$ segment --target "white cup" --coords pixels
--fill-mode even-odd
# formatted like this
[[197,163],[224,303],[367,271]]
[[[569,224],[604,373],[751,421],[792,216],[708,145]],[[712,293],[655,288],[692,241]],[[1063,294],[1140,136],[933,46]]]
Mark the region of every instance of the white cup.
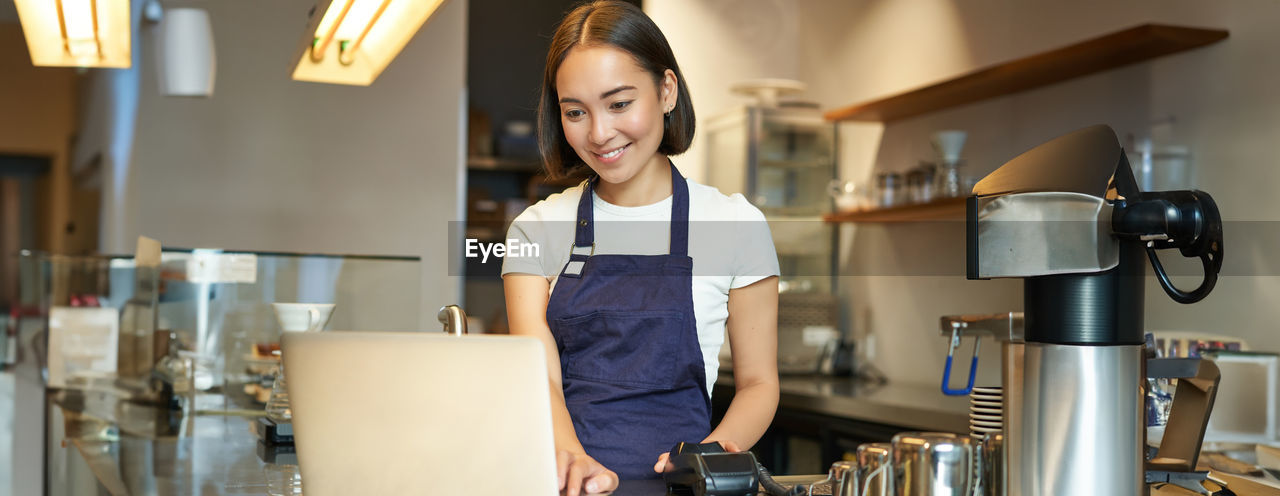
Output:
[[861,199],[864,195],[863,188],[853,181],[848,181],[832,180],[829,184],[828,191],[835,201],[837,210],[842,211],[848,211],[855,210],[861,207]]
[[305,331],[310,332],[322,330],[330,320],[335,304],[291,303],[272,303],[281,331]]

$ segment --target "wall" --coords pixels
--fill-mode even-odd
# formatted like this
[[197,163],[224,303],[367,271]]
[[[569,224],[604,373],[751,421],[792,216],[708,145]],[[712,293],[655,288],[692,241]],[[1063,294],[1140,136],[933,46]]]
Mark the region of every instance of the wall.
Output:
[[100,74],[87,92],[86,127],[78,158],[102,153],[113,183],[104,194],[104,250],[129,253],[138,234],[152,236],[168,246],[349,254],[422,256],[421,325],[433,327],[435,310],[458,299],[460,281],[447,275],[447,223],[461,219],[467,1],[447,1],[371,87],[353,87],[292,81],[289,76],[311,0],[267,1],[234,0],[215,2],[169,2],[167,8],[190,4],[210,11],[218,63],[214,97],[208,99],[170,98],[159,95],[154,65],[155,26],[143,25],[135,47],[135,71]]
[[0,21],[0,94],[0,154],[40,156],[51,160],[49,173],[38,180],[36,187],[40,203],[37,207],[36,246],[28,247],[61,251],[67,242],[66,225],[70,216],[69,201],[72,180],[69,171],[69,148],[76,126],[76,110],[77,78],[72,68],[32,67],[20,25]]
[[[1010,96],[887,124],[841,124],[841,168],[844,178],[867,179],[877,171],[904,170],[932,156],[928,137],[934,130],[967,129],[967,173],[980,177],[1025,150],[1065,132],[1096,123],[1109,123],[1120,135],[1191,147],[1198,187],[1213,194],[1228,222],[1224,274],[1213,294],[1202,303],[1187,307],[1170,301],[1150,277],[1146,293],[1147,330],[1192,330],[1230,335],[1248,340],[1255,349],[1280,350],[1280,337],[1272,329],[1280,311],[1273,303],[1280,294],[1280,273],[1269,257],[1278,238],[1272,225],[1280,212],[1280,200],[1269,190],[1280,181],[1280,170],[1270,166],[1274,137],[1280,133],[1280,98],[1266,87],[1280,75],[1280,60],[1270,54],[1280,39],[1269,27],[1280,15],[1280,5],[1265,0],[1088,2],[951,1],[935,0],[917,2],[809,0],[797,2],[797,51],[754,62],[753,67],[796,65],[795,74],[810,85],[809,97],[832,108],[905,91],[989,65],[1147,22],[1229,29],[1232,37],[1212,46]],[[936,385],[947,344],[937,331],[938,315],[1020,310],[1022,289],[1017,281],[968,281],[963,278],[963,237],[958,225],[844,226],[840,288],[847,302],[846,318],[857,337],[874,336],[874,363],[897,382]],[[735,55],[711,56],[727,50],[740,56],[752,54],[743,46],[723,42],[689,27],[723,22],[685,15],[708,13],[693,7],[681,14],[650,8],[682,59],[711,61],[702,72],[736,72]],[[997,380],[998,357],[990,345],[984,352],[983,381]],[[694,93],[695,103],[703,116],[723,105]],[[1199,280],[1192,276],[1175,279],[1189,287]],[[1163,256],[1169,265],[1176,253]],[[717,1],[697,2],[707,8]]]

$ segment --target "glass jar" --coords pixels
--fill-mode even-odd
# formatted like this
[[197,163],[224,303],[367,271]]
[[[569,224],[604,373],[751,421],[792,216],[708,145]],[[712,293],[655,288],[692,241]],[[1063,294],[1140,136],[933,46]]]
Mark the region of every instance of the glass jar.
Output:
[[901,203],[904,199],[902,195],[903,185],[901,174],[894,172],[880,173],[877,177],[878,206],[882,208],[892,207]]
[[936,185],[937,178],[936,167],[933,163],[925,162],[921,162],[917,168],[921,175],[920,185],[915,193],[916,202],[927,203],[935,199],[937,190]]

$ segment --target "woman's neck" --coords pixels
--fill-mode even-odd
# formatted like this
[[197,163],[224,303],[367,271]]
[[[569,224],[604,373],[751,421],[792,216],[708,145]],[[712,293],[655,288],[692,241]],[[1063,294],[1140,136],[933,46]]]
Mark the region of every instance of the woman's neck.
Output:
[[596,194],[603,200],[614,205],[626,207],[642,206],[656,203],[672,195],[672,186],[671,173],[667,157],[661,154],[655,154],[635,176],[624,182],[615,184],[602,181],[598,181],[595,188]]

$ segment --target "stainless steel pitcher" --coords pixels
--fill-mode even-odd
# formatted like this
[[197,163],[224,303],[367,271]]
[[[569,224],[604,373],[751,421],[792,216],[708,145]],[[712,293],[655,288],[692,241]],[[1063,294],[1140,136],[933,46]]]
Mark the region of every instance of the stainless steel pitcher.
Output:
[[973,438],[947,433],[902,433],[893,437],[892,445],[893,495],[898,496],[972,496],[977,482],[979,464],[977,460],[979,455],[977,443]]
[[856,451],[856,459],[857,467],[853,479],[852,490],[846,490],[839,496],[887,496],[892,494],[892,485],[893,475],[891,466],[892,460],[890,443],[867,443],[859,446]]

